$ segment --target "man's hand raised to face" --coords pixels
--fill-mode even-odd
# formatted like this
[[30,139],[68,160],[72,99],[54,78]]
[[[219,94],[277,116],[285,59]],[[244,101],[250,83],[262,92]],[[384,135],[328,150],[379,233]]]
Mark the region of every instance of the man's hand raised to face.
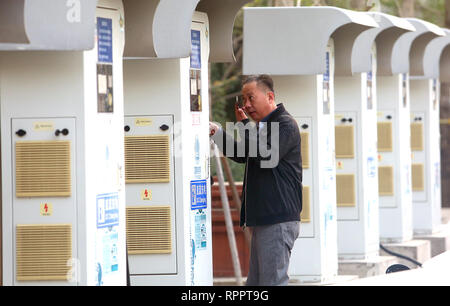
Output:
[[209,135],[210,137],[214,135],[219,129],[219,126],[217,124],[210,122],[209,125]]
[[236,121],[239,122],[243,120],[248,119],[247,115],[246,114],[243,109],[239,107],[238,103],[235,103],[235,111]]

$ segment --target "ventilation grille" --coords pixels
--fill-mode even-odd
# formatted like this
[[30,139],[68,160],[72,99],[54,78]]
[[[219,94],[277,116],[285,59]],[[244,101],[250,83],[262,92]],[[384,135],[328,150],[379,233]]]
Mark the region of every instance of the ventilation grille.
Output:
[[382,166],[378,168],[379,172],[379,195],[382,196],[393,196],[394,194],[394,170],[392,166]]
[[125,161],[126,183],[160,183],[169,182],[170,180],[169,136],[165,135],[157,135],[153,136],[129,136],[125,137]]
[[355,174],[337,174],[336,178],[337,196],[337,207],[352,207],[356,206],[355,185]]
[[336,158],[354,158],[354,126],[335,126],[336,148]]
[[69,272],[71,268],[70,261],[72,258],[72,228],[70,224],[68,225],[17,225],[16,232],[16,246],[17,278],[18,281],[41,281],[70,280]]
[[424,150],[423,131],[423,124],[421,123],[412,123],[411,126],[411,147],[412,151],[422,151]]
[[378,152],[392,152],[393,150],[393,142],[392,123],[390,122],[380,122],[377,129],[378,135]]
[[70,145],[69,141],[27,141],[23,142],[16,142],[16,197],[67,197],[71,195],[71,188]]
[[301,137],[301,151],[302,163],[302,167],[303,169],[307,169],[310,168],[310,163],[309,144],[309,133],[300,133]]
[[150,207],[127,207],[127,238],[128,254],[170,254],[172,251],[170,206],[163,206],[157,207],[154,206]]
[[301,218],[301,222],[303,223],[307,223],[311,222],[311,212],[310,193],[310,187],[308,186],[303,186],[302,199],[303,197],[302,204],[302,211],[300,216]]
[[425,189],[424,170],[424,165],[422,164],[413,164],[412,167],[412,189],[417,192],[426,190]]

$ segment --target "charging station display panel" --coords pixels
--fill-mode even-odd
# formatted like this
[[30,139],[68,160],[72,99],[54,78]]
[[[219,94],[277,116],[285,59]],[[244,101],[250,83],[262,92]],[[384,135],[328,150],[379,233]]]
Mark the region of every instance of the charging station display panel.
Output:
[[191,32],[191,46],[190,69],[190,104],[191,102],[190,109],[193,112],[202,112],[202,96],[201,92],[202,88],[201,82],[202,83],[201,71],[202,67],[201,36],[201,31],[192,29]]
[[98,52],[97,75],[98,105],[98,113],[112,113],[114,109],[113,74],[113,26],[112,19],[99,17],[97,19],[97,40]]

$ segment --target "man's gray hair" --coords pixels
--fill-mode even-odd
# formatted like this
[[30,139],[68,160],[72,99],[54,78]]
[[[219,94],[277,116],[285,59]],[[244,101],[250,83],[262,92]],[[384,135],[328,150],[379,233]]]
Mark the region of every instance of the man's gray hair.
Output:
[[259,75],[251,75],[243,77],[242,86],[254,82],[256,82],[258,86],[264,87],[265,89],[269,91],[274,92],[274,81],[269,75],[263,74]]

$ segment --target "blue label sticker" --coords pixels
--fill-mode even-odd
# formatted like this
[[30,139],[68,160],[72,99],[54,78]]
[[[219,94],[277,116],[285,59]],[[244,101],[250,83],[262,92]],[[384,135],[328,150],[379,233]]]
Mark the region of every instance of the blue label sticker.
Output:
[[112,193],[106,194],[98,195],[96,200],[97,212],[97,228],[102,228],[115,226],[119,225],[119,197],[118,193]]
[[201,32],[196,30],[191,30],[191,52],[190,63],[190,67],[194,69],[201,69]]
[[197,210],[195,217],[195,244],[196,248],[201,249],[205,249],[207,246],[207,224],[206,226],[207,220],[206,213],[202,210]]
[[208,208],[207,207],[207,184],[206,180],[200,180],[196,181],[191,181],[190,189],[191,191],[191,210],[204,209]]
[[368,177],[371,178],[375,178],[375,177],[377,173],[377,162],[375,158],[374,157],[370,157],[367,159],[367,163]]
[[323,77],[324,78],[324,82],[329,82],[330,80],[330,53],[328,52],[326,52],[326,69],[325,73]]
[[373,81],[373,72],[371,71],[370,70],[367,74],[367,79],[369,82]]
[[102,251],[103,249],[103,273],[105,274],[118,271],[118,234],[116,230],[104,233],[102,244],[103,246]]
[[105,63],[113,63],[113,41],[112,37],[113,33],[112,26],[112,19],[102,18],[98,17],[97,20],[97,25],[98,47],[98,61]]

